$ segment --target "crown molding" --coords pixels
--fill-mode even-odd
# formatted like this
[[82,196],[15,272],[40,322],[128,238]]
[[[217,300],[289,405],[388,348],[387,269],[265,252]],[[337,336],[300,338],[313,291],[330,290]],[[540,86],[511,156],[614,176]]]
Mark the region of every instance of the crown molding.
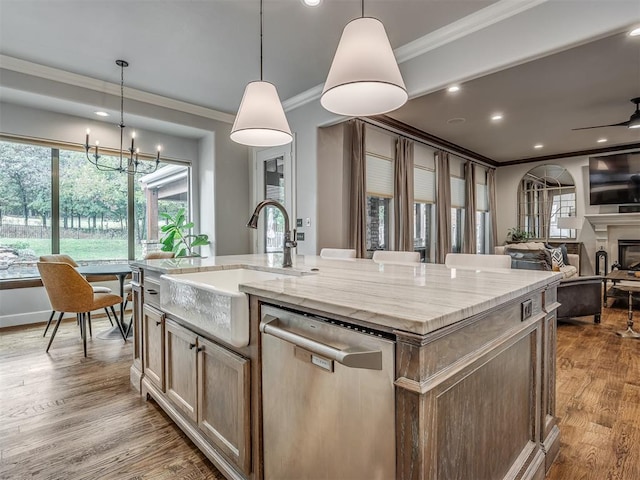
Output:
[[[69,72],[5,55],[0,55],[0,68],[50,80],[115,96],[120,96],[120,85]],[[227,123],[233,123],[235,116],[227,113],[170,98],[136,89],[125,87],[124,92],[125,98],[206,118]]]
[[516,160],[503,162],[499,162],[499,167],[544,161],[555,160],[580,156],[589,156],[607,153],[640,151],[640,143],[630,143],[618,145],[584,150],[567,152],[541,156],[524,158]]
[[501,0],[430,33],[395,49],[394,53],[399,64],[403,63],[428,52],[490,26],[548,1],[549,0],[523,0],[516,2],[512,0]]
[[[454,22],[395,49],[394,53],[397,61],[400,64],[482,29],[544,3],[549,0],[500,0],[493,4]],[[284,101],[283,105],[284,111],[290,111],[320,98],[324,84],[320,84]]]

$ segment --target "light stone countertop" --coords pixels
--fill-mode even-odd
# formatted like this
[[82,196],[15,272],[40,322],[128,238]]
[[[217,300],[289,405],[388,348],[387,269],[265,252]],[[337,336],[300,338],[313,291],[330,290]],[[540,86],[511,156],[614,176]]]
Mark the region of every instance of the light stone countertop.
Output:
[[561,273],[525,270],[475,270],[451,269],[439,264],[378,264],[370,260],[325,259],[315,256],[295,256],[293,268],[282,269],[280,254],[263,254],[194,258],[136,261],[132,265],[164,274],[175,274],[245,267],[260,270],[290,274],[286,278],[246,284],[239,288],[243,292],[268,298],[281,302],[364,321],[376,325],[421,334],[429,333],[490,309],[550,283],[558,282],[562,277]]

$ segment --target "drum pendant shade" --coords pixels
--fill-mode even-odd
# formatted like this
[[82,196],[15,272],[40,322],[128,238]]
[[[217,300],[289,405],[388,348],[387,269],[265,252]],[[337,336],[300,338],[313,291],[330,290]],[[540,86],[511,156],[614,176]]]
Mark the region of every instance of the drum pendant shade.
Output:
[[256,147],[269,147],[283,145],[291,142],[293,137],[275,86],[269,82],[259,81],[247,83],[232,129],[230,139],[238,143]]
[[400,71],[383,25],[378,19],[363,16],[352,21],[345,26],[323,89],[321,103],[324,108],[334,113],[351,116],[367,116],[385,113],[396,109],[406,103],[408,96]]

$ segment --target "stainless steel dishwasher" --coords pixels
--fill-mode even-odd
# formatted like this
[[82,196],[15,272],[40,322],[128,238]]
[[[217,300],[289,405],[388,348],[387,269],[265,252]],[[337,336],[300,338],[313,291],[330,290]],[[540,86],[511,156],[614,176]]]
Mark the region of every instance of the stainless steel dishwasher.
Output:
[[263,428],[265,480],[295,480],[322,479],[330,480],[395,479],[395,443],[394,343],[378,332],[264,305],[260,327],[262,335]]

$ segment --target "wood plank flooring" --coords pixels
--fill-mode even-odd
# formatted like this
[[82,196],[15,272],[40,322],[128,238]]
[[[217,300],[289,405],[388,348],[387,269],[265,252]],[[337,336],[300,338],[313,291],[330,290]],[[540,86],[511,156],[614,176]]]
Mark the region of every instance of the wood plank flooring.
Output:
[[[52,480],[101,479],[194,479],[223,479],[221,475],[157,406],[153,401],[146,402],[129,386],[129,369],[131,361],[131,342],[93,340],[89,342],[87,360],[82,355],[82,346],[77,326],[72,322],[65,322],[60,328],[49,354],[44,353],[48,339],[42,339],[43,326],[31,326],[0,331],[0,479],[41,479]],[[640,480],[640,341],[616,337],[614,331],[623,329],[626,323],[626,309],[609,308],[604,310],[602,324],[594,325],[589,318],[569,324],[560,324],[558,330],[557,412],[561,433],[561,453],[547,476],[552,480]],[[94,334],[108,327],[108,322],[95,320]],[[640,329],[640,312],[636,324]]]

